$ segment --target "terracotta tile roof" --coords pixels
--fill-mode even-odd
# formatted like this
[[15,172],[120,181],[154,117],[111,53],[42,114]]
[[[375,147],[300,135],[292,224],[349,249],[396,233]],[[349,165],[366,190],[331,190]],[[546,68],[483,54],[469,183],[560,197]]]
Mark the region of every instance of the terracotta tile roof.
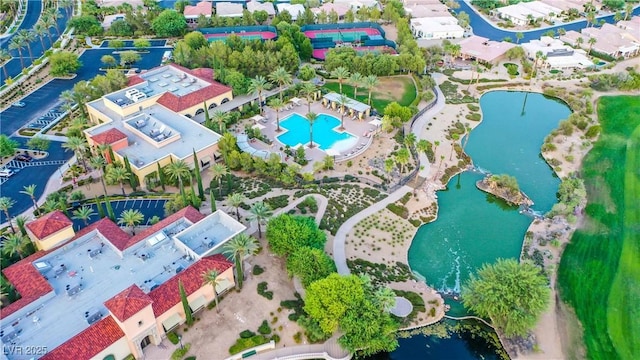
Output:
[[204,257],[183,271],[173,277],[152,291],[148,294],[154,303],[152,305],[155,316],[157,317],[164,313],[181,301],[179,291],[179,281],[181,281],[188,296],[201,288],[203,284],[202,273],[212,270],[217,270],[220,274],[234,265],[221,254],[210,256]]
[[79,360],[89,360],[108,347],[125,336],[125,335],[112,316],[109,316],[91,325],[91,326],[40,358],[42,360],[66,360],[70,359]]
[[184,217],[194,224],[206,217],[190,205],[173,214],[152,226],[138,233],[134,236],[129,238],[124,241],[124,239],[118,239],[118,241],[110,240],[119,250],[123,250],[132,246],[142,241],[154,233],[155,233]]
[[45,215],[38,219],[26,224],[26,226],[38,239],[42,239],[48,236],[66,228],[73,225],[72,221],[68,219],[66,215],[60,211],[56,210]]
[[52,287],[32,264],[32,263],[55,249],[46,251],[39,251],[16,263],[2,270],[8,281],[15,287],[16,291],[20,294],[21,298],[0,310],[0,319],[10,315],[43,296],[53,291]]
[[212,6],[211,2],[203,1],[202,1],[193,6],[189,5],[185,6],[183,14],[185,15],[183,16],[196,16],[196,17],[200,15],[211,16],[212,12]]
[[122,244],[127,242],[131,237],[130,235],[125,232],[116,224],[108,218],[106,217],[86,227],[81,230],[73,237],[71,241],[75,240],[95,230],[96,230],[117,248],[121,250],[118,246],[118,244]]
[[132,86],[146,81],[143,79],[139,76],[139,75],[129,76],[127,86]]
[[98,144],[112,144],[120,140],[127,138],[127,135],[115,128],[113,128],[106,131],[91,136],[92,140]]
[[151,298],[141,290],[138,286],[134,284],[116,295],[104,303],[108,310],[122,323],[152,303]]

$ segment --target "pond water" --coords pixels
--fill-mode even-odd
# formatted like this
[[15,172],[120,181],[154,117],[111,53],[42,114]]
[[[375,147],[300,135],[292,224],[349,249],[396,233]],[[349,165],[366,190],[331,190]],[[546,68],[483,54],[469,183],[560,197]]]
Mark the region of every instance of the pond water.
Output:
[[[461,284],[484,263],[492,263],[498,258],[518,258],[523,239],[532,217],[496,198],[477,189],[475,183],[487,173],[515,175],[521,188],[535,203],[532,209],[539,214],[546,213],[556,201],[556,193],[560,181],[539,154],[544,139],[558,124],[570,114],[570,109],[562,102],[536,93],[497,91],[483,95],[479,101],[484,116],[482,123],[472,131],[465,150],[471,157],[478,171],[463,173],[451,179],[446,190],[438,192],[439,214],[435,222],[421,226],[413,240],[409,253],[409,263],[413,271],[424,277],[429,285],[444,293],[459,293]],[[483,352],[462,350],[471,348],[477,349],[464,334],[440,340],[431,337],[417,336],[407,340],[402,340],[400,348],[390,355],[392,359],[409,359],[422,358],[442,351],[443,357],[464,359],[491,358],[491,350],[485,346]],[[449,315],[458,316],[465,314],[464,308],[452,300],[446,300],[453,305]]]

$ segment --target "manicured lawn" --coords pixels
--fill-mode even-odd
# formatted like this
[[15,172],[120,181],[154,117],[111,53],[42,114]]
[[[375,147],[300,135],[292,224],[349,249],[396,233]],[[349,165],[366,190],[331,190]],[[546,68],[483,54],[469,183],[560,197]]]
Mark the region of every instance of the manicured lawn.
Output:
[[[401,106],[409,106],[415,99],[417,95],[415,86],[413,80],[408,76],[395,76],[391,77],[383,77],[379,78],[379,84],[372,93],[372,107],[382,114],[385,107],[390,103],[394,101],[398,102]],[[368,89],[359,86],[356,100],[366,104],[368,103]],[[336,80],[327,81],[324,86],[327,90],[339,93],[339,84]],[[346,96],[353,98],[354,94],[354,88],[345,81],[342,86],[343,92]]]
[[640,358],[640,299],[640,196],[640,96],[601,97],[598,107],[598,113],[602,128],[601,136],[585,159],[582,171],[588,194],[588,204],[585,210],[587,217],[584,226],[576,232],[563,254],[559,270],[559,285],[562,298],[573,306],[584,330],[583,338],[589,359],[635,359]]

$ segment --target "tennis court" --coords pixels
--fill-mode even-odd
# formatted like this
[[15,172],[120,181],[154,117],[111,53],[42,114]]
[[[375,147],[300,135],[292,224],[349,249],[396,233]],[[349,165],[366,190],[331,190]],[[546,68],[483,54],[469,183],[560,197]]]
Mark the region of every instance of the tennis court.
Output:
[[236,32],[222,33],[204,34],[205,38],[210,42],[215,41],[225,41],[231,35],[236,35],[245,40],[268,40],[275,39],[277,35],[275,32],[263,31],[258,31],[254,32]]
[[[353,47],[357,54],[361,55],[368,52],[371,52],[375,54],[385,53],[390,54],[397,54],[396,50],[390,47],[386,46],[361,46],[359,47]],[[314,49],[312,53],[312,57],[319,60],[325,60],[327,51],[330,49],[326,48],[324,49]]]
[[353,42],[357,40],[359,41],[363,36],[367,36],[382,35],[377,29],[373,28],[355,28],[353,29],[334,29],[312,30],[304,31],[305,36],[311,39],[330,39],[334,42]]

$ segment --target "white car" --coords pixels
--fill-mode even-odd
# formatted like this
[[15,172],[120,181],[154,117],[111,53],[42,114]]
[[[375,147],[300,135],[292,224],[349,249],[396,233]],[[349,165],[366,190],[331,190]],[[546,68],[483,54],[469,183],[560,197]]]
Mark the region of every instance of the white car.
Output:
[[14,170],[6,168],[2,168],[1,170],[0,168],[0,177],[10,177],[16,173]]
[[19,101],[12,103],[12,106],[22,108],[23,108],[27,105],[23,102]]

